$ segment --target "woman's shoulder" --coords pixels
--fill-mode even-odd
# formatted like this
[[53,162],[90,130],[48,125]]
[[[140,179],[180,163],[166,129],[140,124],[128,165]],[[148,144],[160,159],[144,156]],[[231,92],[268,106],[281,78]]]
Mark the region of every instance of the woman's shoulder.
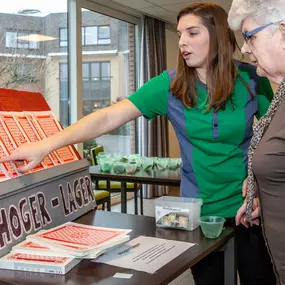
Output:
[[260,78],[256,71],[256,66],[253,65],[247,62],[235,60],[234,62],[238,70],[239,75],[243,77],[243,79],[249,78],[250,80],[254,80],[258,82]]
[[256,74],[256,66],[254,66],[254,65],[247,62],[238,60],[234,60],[234,64],[235,64],[239,71],[245,71],[252,72]]

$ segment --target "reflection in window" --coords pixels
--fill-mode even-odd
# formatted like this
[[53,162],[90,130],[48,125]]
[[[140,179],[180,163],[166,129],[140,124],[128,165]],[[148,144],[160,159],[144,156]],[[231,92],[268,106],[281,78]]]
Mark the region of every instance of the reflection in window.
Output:
[[[116,103],[126,98],[135,91],[135,81],[136,77],[135,66],[135,41],[136,37],[135,30],[135,25],[95,12],[82,9],[82,39],[83,85],[83,110],[84,116],[105,107]],[[101,136],[84,144],[84,155],[88,157],[90,148],[96,144],[103,145],[106,152],[121,153],[127,154],[135,151],[135,122],[133,121],[119,128]]]
[[[39,49],[39,42],[36,42],[27,40],[28,37],[35,34],[36,33],[20,32],[6,32],[6,46],[7,48],[30,49]],[[21,37],[26,37],[26,39],[21,39]]]
[[[110,62],[84,62],[82,65],[83,94],[83,115],[85,116],[97,110],[110,105],[111,101],[110,96],[110,81],[111,77],[110,70]],[[63,126],[68,126],[69,122],[69,107],[68,84],[68,67],[66,63],[60,63],[60,121]]]
[[[10,0],[5,4],[2,0],[0,7],[0,25],[1,29],[0,44],[0,88],[7,88],[17,90],[22,90],[32,92],[41,92],[58,119],[63,117],[63,123],[66,127],[69,115],[68,104],[68,77],[66,64],[61,67],[60,63],[67,63],[69,58],[67,50],[63,52],[59,47],[58,40],[61,34],[61,39],[67,46],[67,22],[68,18],[67,9],[68,0],[49,0],[48,2],[44,0],[30,1]],[[21,5],[28,6],[33,5],[28,9],[21,9]],[[43,11],[37,11],[35,6],[42,7]],[[60,28],[65,29],[60,33]],[[59,105],[61,105],[61,112],[59,106]],[[62,100],[61,104],[58,103]]]
[[92,26],[94,27],[83,27],[82,30],[82,45],[94,45],[98,44],[98,35],[97,30],[98,30],[96,26]]
[[[82,44],[83,46],[96,45],[102,45],[109,44],[111,43],[110,34],[110,26],[86,26],[82,27]],[[59,31],[60,47],[66,47],[68,44],[68,37],[67,28],[60,28]]]
[[11,78],[12,82],[13,81],[28,83],[35,83],[37,80],[37,67],[33,64],[31,64],[19,62],[20,63],[14,63],[16,64],[10,66]]
[[110,71],[110,62],[84,62],[82,67],[83,77],[83,112],[84,116],[106,106],[110,105],[110,77],[111,79]]
[[63,127],[67,127],[69,124],[69,104],[68,85],[68,67],[67,63],[60,63],[59,68],[59,78],[60,98],[60,121],[63,126]]
[[110,44],[111,40],[110,42],[110,27],[108,26],[102,26],[98,27],[98,39],[99,43],[104,44]]
[[68,35],[67,28],[60,28],[59,31],[59,37],[60,43],[60,47],[66,47],[68,44]]

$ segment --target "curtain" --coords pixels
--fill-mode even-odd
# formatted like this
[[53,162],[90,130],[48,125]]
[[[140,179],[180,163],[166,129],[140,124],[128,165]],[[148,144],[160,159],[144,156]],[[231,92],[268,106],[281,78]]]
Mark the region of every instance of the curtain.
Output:
[[[144,84],[147,81],[163,72],[166,68],[166,46],[165,23],[152,17],[144,16],[143,19],[142,32],[141,47],[140,70],[140,85]],[[145,156],[152,157],[168,157],[168,123],[166,117],[158,116],[149,121],[143,118],[138,119],[138,139],[139,153]],[[145,185],[143,189],[143,194],[144,198],[151,198],[155,196],[160,196],[168,193],[168,187],[152,185]]]

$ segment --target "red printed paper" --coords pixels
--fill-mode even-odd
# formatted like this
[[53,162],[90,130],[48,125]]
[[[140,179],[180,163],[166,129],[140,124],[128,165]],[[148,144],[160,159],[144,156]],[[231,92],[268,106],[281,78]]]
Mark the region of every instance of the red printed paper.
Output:
[[[4,178],[3,175],[7,178],[13,178],[19,176],[19,174],[16,167],[14,163],[9,162],[5,162],[0,164],[1,166],[1,178]],[[3,144],[0,140],[0,158],[1,158],[8,155],[8,153]],[[0,139],[1,141],[1,137]]]
[[13,254],[11,254],[7,259],[26,261],[33,261],[50,263],[63,264],[65,263],[70,259],[67,257],[47,256],[33,255],[29,254],[15,253]]
[[122,236],[126,235],[129,231],[125,230],[113,229],[104,228],[89,226],[82,225],[74,223],[67,223],[65,224],[50,230],[40,233],[33,235],[37,238],[41,238],[53,242],[59,242],[65,244],[93,247],[97,247],[109,242]]
[[[31,124],[30,122],[24,113],[13,113],[13,115],[16,121],[20,126],[23,131],[30,142],[36,142],[42,139],[41,138],[40,136]],[[46,156],[43,161],[42,165],[46,168],[54,166],[55,164],[50,156]]]
[[[13,145],[15,149],[16,148],[25,143],[28,143],[29,141],[27,137],[22,129],[18,124],[15,118],[14,117],[12,112],[0,112],[0,122],[5,130]],[[44,168],[42,164],[38,164],[32,171],[36,171],[41,170]]]
[[[57,120],[52,113],[53,112],[46,111],[48,112],[36,112],[30,113],[42,131],[44,133],[45,137],[49,137],[61,131],[62,129],[61,125],[59,124]],[[70,162],[78,160],[78,158],[77,157],[71,146],[67,146],[59,149],[55,151],[57,154],[61,162],[66,163],[66,162]]]
[[[44,133],[40,127],[34,119],[31,113],[25,112],[24,113],[27,119],[30,124],[34,129],[39,136],[41,140],[45,139],[47,138]],[[50,152],[50,157],[52,161],[55,165],[59,165],[62,164],[62,163],[59,158],[56,152],[52,152],[51,154]]]

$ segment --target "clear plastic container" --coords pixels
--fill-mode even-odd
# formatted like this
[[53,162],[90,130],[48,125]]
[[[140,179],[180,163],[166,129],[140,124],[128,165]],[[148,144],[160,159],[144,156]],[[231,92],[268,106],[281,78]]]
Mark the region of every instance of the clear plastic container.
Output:
[[200,220],[201,207],[203,203],[201,199],[191,198],[175,197],[167,196],[163,196],[158,198],[154,201],[155,207],[156,225],[159,227],[173,228],[178,229],[182,229],[192,231],[200,225],[199,219]]
[[204,216],[206,217],[201,217],[200,220],[201,229],[204,235],[208,238],[215,238],[219,237],[223,229],[224,224],[226,220],[222,217],[212,216]]

